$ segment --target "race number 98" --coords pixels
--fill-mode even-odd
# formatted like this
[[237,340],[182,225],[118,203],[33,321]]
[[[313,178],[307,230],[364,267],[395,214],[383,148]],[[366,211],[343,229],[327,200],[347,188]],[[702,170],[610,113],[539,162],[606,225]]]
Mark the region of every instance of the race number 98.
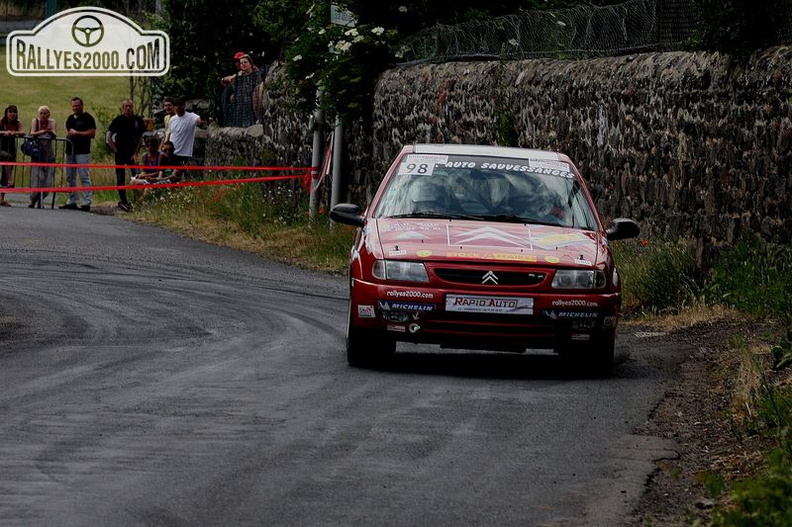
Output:
[[400,165],[399,172],[400,175],[431,175],[433,172],[434,164],[424,163],[416,163],[408,162]]

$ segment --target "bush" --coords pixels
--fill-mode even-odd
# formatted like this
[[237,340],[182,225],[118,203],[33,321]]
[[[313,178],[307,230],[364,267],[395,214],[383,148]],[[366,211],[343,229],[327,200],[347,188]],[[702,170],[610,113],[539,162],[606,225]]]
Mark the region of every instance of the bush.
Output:
[[721,253],[709,275],[707,286],[707,300],[712,303],[721,303],[752,315],[762,317],[770,316],[785,322],[792,320],[790,313],[792,306],[792,247],[772,244],[756,238],[740,242],[732,248]]
[[792,473],[788,462],[781,453],[777,452],[771,458],[770,469],[767,474],[755,479],[746,480],[736,484],[732,496],[732,506],[724,511],[718,511],[713,515],[712,527],[787,527],[792,525]]
[[615,258],[622,277],[623,291],[623,303],[625,310],[641,310],[653,313],[668,312],[675,312],[689,305],[695,300],[698,289],[695,278],[698,274],[692,250],[683,242],[669,242],[663,241],[651,242],[647,240],[627,240],[613,243]]

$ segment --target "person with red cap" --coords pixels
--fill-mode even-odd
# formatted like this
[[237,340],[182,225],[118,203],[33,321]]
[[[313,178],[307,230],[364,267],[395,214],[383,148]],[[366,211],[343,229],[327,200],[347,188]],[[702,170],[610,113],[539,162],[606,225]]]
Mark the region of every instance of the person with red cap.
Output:
[[[235,76],[239,74],[240,69],[240,61],[242,58],[246,58],[252,62],[249,54],[245,52],[239,51],[234,54],[233,59],[237,72],[226,76],[221,78],[221,83],[223,86],[227,86],[233,83]],[[259,70],[254,64],[253,69],[255,70]]]
[[239,51],[234,56],[235,62],[238,69],[236,73],[223,78],[220,82],[226,87],[223,96],[222,106],[224,119],[222,125],[232,127],[250,127],[258,121],[260,105],[260,98],[263,88],[264,77],[263,73],[253,62],[249,54]]

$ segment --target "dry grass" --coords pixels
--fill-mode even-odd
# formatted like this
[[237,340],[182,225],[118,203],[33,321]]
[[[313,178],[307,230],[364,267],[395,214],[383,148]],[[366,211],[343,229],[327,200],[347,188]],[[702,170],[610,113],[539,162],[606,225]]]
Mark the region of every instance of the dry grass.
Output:
[[681,328],[688,328],[699,324],[710,323],[725,320],[732,320],[740,316],[736,311],[730,308],[718,305],[710,305],[697,304],[685,308],[678,312],[669,314],[661,315],[649,313],[642,313],[627,322],[647,323],[662,331],[669,331]]

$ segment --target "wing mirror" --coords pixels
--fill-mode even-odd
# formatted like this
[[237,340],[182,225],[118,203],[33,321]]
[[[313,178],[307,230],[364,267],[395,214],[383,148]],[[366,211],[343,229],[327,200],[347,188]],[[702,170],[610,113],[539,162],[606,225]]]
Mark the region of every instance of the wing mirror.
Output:
[[362,227],[364,223],[364,218],[361,214],[360,208],[358,205],[347,203],[339,203],[332,208],[330,212],[330,218],[334,221],[338,223],[350,225],[358,227]]
[[634,220],[626,218],[617,218],[613,220],[610,228],[608,228],[606,232],[608,240],[613,241],[637,237],[640,233],[640,229],[638,225]]

